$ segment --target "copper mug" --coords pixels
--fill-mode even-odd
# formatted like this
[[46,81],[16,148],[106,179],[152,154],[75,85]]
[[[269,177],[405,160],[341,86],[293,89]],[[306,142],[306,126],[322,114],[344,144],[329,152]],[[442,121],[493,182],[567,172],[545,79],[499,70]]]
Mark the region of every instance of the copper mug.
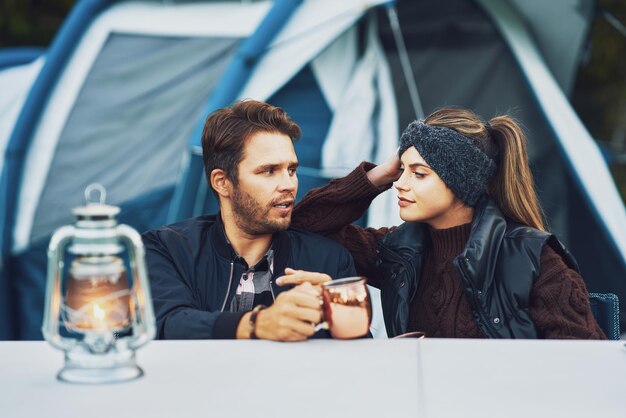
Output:
[[320,329],[328,329],[333,337],[339,339],[349,339],[361,337],[368,333],[372,317],[371,301],[365,277],[349,277],[327,282],[322,285],[323,322],[316,326],[316,331]]

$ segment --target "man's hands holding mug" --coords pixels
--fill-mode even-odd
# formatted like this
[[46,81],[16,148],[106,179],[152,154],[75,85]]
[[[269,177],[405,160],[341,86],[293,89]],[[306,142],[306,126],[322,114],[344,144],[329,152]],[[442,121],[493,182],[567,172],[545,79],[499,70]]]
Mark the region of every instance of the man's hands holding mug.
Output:
[[[360,337],[367,333],[371,319],[371,304],[364,277],[352,277],[334,281],[326,274],[286,268],[284,276],[277,278],[276,283],[281,286],[296,285],[293,289],[280,293],[273,305],[258,312],[254,329],[257,338],[279,341],[304,341],[319,329],[328,329],[335,338],[347,339]],[[237,338],[248,338],[251,312],[242,317],[237,330]]]
[[273,305],[259,313],[256,323],[256,334],[258,338],[280,341],[303,341],[315,333],[315,324],[321,321],[322,313],[320,303],[321,290],[308,283],[304,283],[290,290],[281,293],[277,296]]
[[[321,289],[312,285],[307,281],[294,288],[279,294],[273,304],[257,314],[255,332],[257,338],[279,341],[303,341],[315,333],[315,325],[321,321],[322,316],[321,303]],[[237,338],[249,338],[249,330],[250,312],[242,317],[237,330]]]

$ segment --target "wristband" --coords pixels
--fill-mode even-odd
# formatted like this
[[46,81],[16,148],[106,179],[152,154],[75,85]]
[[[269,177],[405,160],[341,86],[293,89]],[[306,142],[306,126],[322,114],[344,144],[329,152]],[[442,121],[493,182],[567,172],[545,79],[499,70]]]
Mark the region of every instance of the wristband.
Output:
[[249,322],[249,338],[252,339],[259,339],[256,335],[256,322],[258,313],[262,310],[266,308],[266,306],[264,305],[257,305],[251,312],[251,314]]

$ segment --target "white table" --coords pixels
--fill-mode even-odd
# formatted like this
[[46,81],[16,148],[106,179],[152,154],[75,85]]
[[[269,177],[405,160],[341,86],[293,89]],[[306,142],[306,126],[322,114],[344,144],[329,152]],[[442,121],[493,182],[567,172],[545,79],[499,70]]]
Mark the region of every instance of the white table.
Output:
[[605,418],[612,417],[626,418],[626,351],[623,341],[526,341],[443,340],[431,339],[422,341],[418,349],[419,387],[419,417],[524,417],[528,418],[583,417]]
[[310,341],[303,343],[274,343],[262,341],[156,341],[138,351],[138,362],[147,374],[133,382],[88,386],[58,382],[55,377],[62,364],[62,354],[44,342],[0,342],[0,418],[89,417],[316,417],[473,417],[626,417],[626,351],[622,342],[504,341],[423,339],[408,340]]

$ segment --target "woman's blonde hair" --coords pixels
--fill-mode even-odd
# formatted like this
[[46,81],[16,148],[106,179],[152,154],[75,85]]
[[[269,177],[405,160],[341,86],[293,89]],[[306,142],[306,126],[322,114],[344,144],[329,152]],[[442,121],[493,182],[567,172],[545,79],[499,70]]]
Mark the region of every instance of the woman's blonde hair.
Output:
[[486,124],[482,122],[478,116],[469,110],[456,108],[442,108],[432,113],[424,122],[429,125],[446,127],[455,130],[473,141],[477,147],[496,162],[497,169],[488,187],[488,192],[505,216],[512,220],[540,230],[545,230],[542,212],[535,190],[533,178],[529,165],[526,147],[526,140],[522,130],[514,119],[506,115],[494,117]]

